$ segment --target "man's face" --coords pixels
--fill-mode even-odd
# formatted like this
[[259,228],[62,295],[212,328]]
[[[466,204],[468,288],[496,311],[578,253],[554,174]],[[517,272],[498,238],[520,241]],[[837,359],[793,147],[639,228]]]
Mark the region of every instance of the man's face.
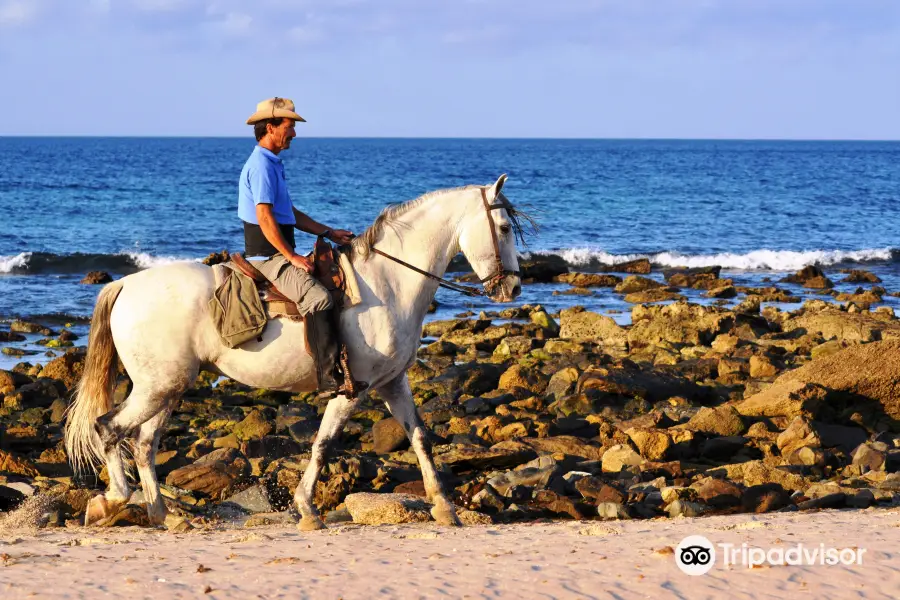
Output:
[[278,127],[268,126],[269,135],[273,145],[281,151],[290,148],[291,140],[296,136],[295,127],[295,123],[293,119],[283,118],[281,123]]

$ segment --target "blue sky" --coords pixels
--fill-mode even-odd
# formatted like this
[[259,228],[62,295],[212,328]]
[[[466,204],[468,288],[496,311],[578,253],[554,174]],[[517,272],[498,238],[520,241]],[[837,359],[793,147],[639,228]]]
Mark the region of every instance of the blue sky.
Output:
[[0,135],[250,135],[244,121],[259,100],[276,95],[290,97],[307,120],[300,133],[312,136],[590,137],[852,139],[900,139],[900,0],[383,0],[0,0]]

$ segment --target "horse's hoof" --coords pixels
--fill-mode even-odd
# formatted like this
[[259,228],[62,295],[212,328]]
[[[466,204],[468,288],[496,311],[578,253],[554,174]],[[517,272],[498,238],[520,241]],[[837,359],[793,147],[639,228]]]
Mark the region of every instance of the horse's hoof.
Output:
[[102,493],[90,499],[85,510],[84,526],[90,526],[96,524],[117,514],[124,505],[126,504],[127,500],[108,500]]
[[148,518],[151,524],[158,526],[166,525],[168,518],[170,514],[163,503],[161,506],[155,506],[151,504],[147,504],[146,507]]
[[304,516],[298,523],[297,528],[301,531],[313,531],[327,529],[325,524],[318,516]]
[[190,531],[194,528],[185,518],[171,513],[170,513],[165,516],[163,524],[165,525],[169,532],[176,533],[185,533]]
[[457,515],[452,505],[445,501],[437,501],[430,512],[433,519],[440,524],[445,526],[460,527],[464,525]]

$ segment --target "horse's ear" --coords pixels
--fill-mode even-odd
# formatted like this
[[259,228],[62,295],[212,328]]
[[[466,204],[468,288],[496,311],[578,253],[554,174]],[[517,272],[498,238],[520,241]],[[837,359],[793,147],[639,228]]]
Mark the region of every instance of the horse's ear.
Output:
[[492,187],[493,191],[493,198],[497,198],[503,186],[507,179],[507,175],[503,173]]

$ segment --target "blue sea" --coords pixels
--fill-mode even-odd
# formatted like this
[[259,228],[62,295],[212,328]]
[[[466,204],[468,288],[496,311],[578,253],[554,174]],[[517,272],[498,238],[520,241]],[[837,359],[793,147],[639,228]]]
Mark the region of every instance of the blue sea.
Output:
[[[504,191],[511,201],[537,214],[542,230],[522,251],[523,256],[550,253],[565,257],[572,270],[593,270],[599,264],[649,257],[658,270],[664,267],[721,265],[723,275],[742,285],[769,285],[808,264],[820,264],[835,282],[843,278],[839,269],[865,268],[881,276],[888,291],[900,291],[900,142],[670,141],[637,140],[299,139],[283,155],[294,205],[324,223],[361,232],[386,204],[404,201],[438,188],[491,183],[502,173],[510,175]],[[242,249],[242,229],[236,213],[238,175],[254,144],[252,138],[0,138],[0,322],[17,317],[41,320],[57,328],[67,323],[83,334],[99,287],[77,283],[88,270],[106,270],[115,277],[170,261],[199,259],[214,251]],[[543,284],[525,287],[520,303],[540,303],[554,310],[578,303],[628,323],[629,305],[606,287],[589,296],[552,295],[568,286]],[[440,290],[438,319],[467,310],[489,310],[497,307]],[[819,297],[794,285],[777,284],[804,297]],[[857,285],[838,284],[839,291],[852,291]],[[34,335],[26,343],[10,344],[33,349]],[[888,297],[887,304],[900,308],[898,298]],[[299,244],[313,242],[301,234]],[[26,360],[46,361],[42,354]],[[705,301],[698,291],[691,300]]]

